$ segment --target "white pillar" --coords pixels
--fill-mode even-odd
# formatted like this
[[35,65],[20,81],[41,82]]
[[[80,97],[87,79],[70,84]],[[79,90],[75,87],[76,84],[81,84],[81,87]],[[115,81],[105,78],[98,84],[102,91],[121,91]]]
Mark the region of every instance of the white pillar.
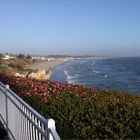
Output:
[[48,140],[53,140],[52,134],[50,133],[49,129],[51,128],[56,129],[55,125],[55,121],[52,119],[48,119],[47,121],[48,133]]

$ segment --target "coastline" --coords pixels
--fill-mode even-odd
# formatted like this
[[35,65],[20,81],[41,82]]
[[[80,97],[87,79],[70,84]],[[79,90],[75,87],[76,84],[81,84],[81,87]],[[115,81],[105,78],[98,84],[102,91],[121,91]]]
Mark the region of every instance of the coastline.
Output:
[[32,70],[41,69],[45,69],[47,71],[51,70],[56,67],[63,64],[68,62],[69,61],[60,60],[56,60],[54,61],[46,61],[40,62],[36,62],[30,65],[29,68],[34,69]]
[[53,61],[45,61],[32,63],[32,64],[27,67],[33,70],[45,69],[43,70],[48,71],[47,75],[48,79],[47,77],[48,80],[51,79],[51,78],[53,74],[52,69],[61,65],[70,61],[60,60],[57,60]]

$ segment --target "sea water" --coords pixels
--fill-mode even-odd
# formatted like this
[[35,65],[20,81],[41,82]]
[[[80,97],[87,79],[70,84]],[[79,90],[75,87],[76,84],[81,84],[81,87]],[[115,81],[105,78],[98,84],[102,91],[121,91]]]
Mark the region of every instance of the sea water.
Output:
[[132,92],[140,94],[140,57],[137,57],[133,58],[113,58],[103,59],[83,60],[78,60],[61,65],[53,69],[53,75],[51,79],[51,80],[56,81],[58,81],[64,83],[79,84],[84,85],[89,87],[93,87],[101,89],[106,89],[117,90],[125,92]]

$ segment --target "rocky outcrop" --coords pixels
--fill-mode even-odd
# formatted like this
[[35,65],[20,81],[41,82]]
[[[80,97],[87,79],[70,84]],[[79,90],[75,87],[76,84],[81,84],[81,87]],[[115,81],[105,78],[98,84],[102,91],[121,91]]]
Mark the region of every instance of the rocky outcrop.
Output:
[[29,72],[31,73],[28,73],[27,77],[33,78],[39,80],[46,80],[50,79],[50,78],[52,74],[52,72],[50,70],[46,72],[45,69],[38,69],[40,70]]
[[16,78],[17,76],[25,78],[27,76],[25,74],[15,73]]

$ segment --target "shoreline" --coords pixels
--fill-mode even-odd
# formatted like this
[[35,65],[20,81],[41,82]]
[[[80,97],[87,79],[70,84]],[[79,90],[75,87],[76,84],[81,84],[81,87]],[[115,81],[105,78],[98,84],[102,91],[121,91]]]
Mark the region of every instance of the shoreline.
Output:
[[60,60],[56,60],[52,61],[45,61],[32,63],[32,64],[27,67],[33,70],[36,70],[43,69],[47,72],[48,70],[48,74],[47,75],[49,76],[48,80],[50,80],[53,74],[52,69],[53,69],[63,64],[70,62],[71,61]]
[[[57,68],[59,66],[67,63],[77,61],[75,60],[55,60],[51,61],[43,61],[35,62],[27,66],[27,68],[34,70],[39,70],[44,69],[47,73],[48,71],[47,76],[49,77],[48,80],[50,80],[52,78],[53,74],[53,69]],[[84,59],[78,59],[78,61],[81,60],[86,60]]]
[[56,60],[54,61],[50,61],[36,62],[27,67],[32,69],[34,70],[39,69],[45,69],[47,71],[51,70],[56,67],[63,64],[68,62],[69,61],[60,60]]

